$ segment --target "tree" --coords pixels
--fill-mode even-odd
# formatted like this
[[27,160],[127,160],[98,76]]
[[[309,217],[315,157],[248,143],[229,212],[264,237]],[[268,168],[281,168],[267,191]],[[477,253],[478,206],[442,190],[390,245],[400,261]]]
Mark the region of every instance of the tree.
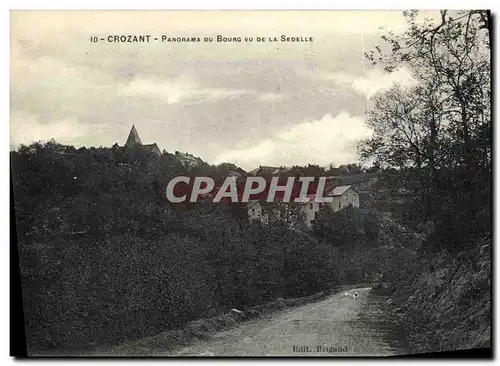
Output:
[[[490,100],[491,96],[490,83],[490,61],[489,14],[484,11],[467,11],[451,14],[445,10],[440,12],[441,18],[437,25],[429,21],[422,23],[417,22],[418,11],[405,12],[409,29],[401,36],[390,33],[382,38],[389,46],[391,51],[384,53],[380,46],[366,56],[375,64],[380,63],[390,72],[402,67],[407,67],[418,82],[418,87],[410,91],[392,90],[375,102],[375,110],[380,109],[391,96],[398,105],[396,114],[393,108],[386,113],[391,125],[395,116],[404,124],[417,122],[417,126],[426,126],[425,131],[419,142],[425,142],[423,152],[412,138],[406,138],[404,145],[418,158],[424,158],[421,164],[427,163],[432,171],[438,163],[434,160],[438,149],[446,149],[446,165],[472,165],[479,162],[482,166],[488,165],[491,154],[491,150],[485,138],[491,123]],[[381,151],[388,148],[387,143],[381,143],[378,133],[374,138],[372,147]],[[371,118],[380,122],[380,113]],[[446,136],[438,142],[440,132]],[[416,113],[420,120],[414,121]]]
[[305,216],[303,208],[303,204],[292,202],[285,203],[279,200],[271,204],[264,204],[265,215],[267,215],[269,222],[273,222],[280,223],[288,227],[291,226],[300,225],[304,224]]
[[[489,209],[481,204],[470,204],[471,200],[485,202],[491,193],[489,176],[491,171],[490,47],[491,43],[489,13],[482,11],[467,11],[451,12],[443,10],[436,21],[429,20],[417,21],[418,11],[404,12],[408,25],[408,30],[400,36],[390,32],[382,37],[388,47],[378,46],[366,56],[375,64],[382,65],[388,73],[405,66],[410,71],[417,83],[412,87],[396,86],[375,98],[368,122],[374,131],[373,137],[360,143],[359,152],[363,159],[375,159],[387,167],[399,167],[402,183],[411,180],[414,184],[414,210],[420,212],[417,222],[434,221],[444,229],[436,231],[441,241],[459,247],[477,233],[470,223],[478,217],[489,217]],[[488,225],[482,225],[481,230],[488,230]]]
[[[334,212],[328,205],[324,205],[320,211],[316,214],[316,218],[313,222],[313,232],[315,236],[329,243],[333,246],[346,247],[353,245],[365,236],[365,227],[371,226],[371,223],[365,223],[365,218],[360,209],[348,206],[341,210]],[[370,238],[373,238],[373,233],[370,233]]]

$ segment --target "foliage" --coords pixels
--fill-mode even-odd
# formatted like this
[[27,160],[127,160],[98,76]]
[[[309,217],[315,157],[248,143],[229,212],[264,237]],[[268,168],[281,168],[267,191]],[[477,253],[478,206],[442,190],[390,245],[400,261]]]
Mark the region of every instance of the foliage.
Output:
[[385,43],[366,55],[369,60],[391,72],[403,66],[411,72],[416,84],[406,88],[399,85],[375,97],[369,116],[368,124],[374,131],[373,137],[360,143],[359,151],[362,158],[376,160],[383,168],[396,167],[400,187],[410,187],[411,198],[404,215],[407,222],[417,227],[429,221],[439,228],[427,241],[428,249],[433,251],[447,248],[458,251],[473,242],[473,238],[490,232],[491,201],[491,120],[490,29],[489,14],[485,11],[468,10],[459,12],[441,11],[437,24],[429,20],[418,22],[418,12],[413,11],[405,12],[409,29],[401,36],[390,32],[382,37]]
[[[165,183],[175,175],[188,175],[184,168],[171,153],[154,159],[138,159],[121,150],[103,148],[77,149],[51,141],[21,147],[11,154],[15,204],[28,341],[30,350],[77,349],[143,337],[167,329],[176,329],[185,325],[189,320],[213,316],[233,307],[245,307],[284,297],[307,296],[335,285],[329,259],[314,239],[280,224],[269,226],[248,222],[239,205],[218,205],[207,202],[185,205],[169,205],[164,198]],[[221,167],[204,166],[200,174],[218,175]]]
[[369,212],[364,212],[357,208],[348,206],[339,211],[333,212],[328,205],[324,205],[318,213],[313,223],[312,229],[315,236],[321,240],[329,242],[332,246],[344,247],[351,246],[363,242],[365,246],[377,246],[377,242],[379,231],[379,224],[376,214]]

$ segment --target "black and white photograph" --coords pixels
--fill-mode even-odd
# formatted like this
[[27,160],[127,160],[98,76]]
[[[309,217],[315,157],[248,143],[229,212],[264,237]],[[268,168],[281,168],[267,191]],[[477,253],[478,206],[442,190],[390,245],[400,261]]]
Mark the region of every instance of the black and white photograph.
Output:
[[10,80],[9,99],[11,353],[13,343],[34,358],[96,357],[227,358],[243,357],[292,358],[467,357],[492,359],[492,234],[493,218],[492,71],[493,17],[489,10],[10,10]]

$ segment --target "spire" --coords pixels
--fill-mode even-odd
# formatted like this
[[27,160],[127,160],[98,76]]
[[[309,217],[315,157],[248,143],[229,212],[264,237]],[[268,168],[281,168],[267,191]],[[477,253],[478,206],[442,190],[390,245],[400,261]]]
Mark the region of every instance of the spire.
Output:
[[137,144],[143,145],[142,144],[142,142],[134,125],[133,125],[130,132],[127,140],[125,146],[132,148]]

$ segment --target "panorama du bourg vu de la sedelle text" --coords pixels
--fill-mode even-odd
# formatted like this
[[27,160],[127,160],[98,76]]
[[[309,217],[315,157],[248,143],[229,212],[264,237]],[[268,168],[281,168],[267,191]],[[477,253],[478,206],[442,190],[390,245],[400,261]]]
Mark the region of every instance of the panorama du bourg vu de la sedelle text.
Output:
[[273,42],[288,43],[309,43],[313,42],[313,36],[288,35],[284,34],[276,36],[247,36],[243,37],[239,36],[226,36],[222,35],[206,36],[173,36],[165,34],[154,36],[156,35],[144,34],[137,35],[131,34],[111,34],[103,36],[90,36],[90,42],[95,43],[181,43],[246,43],[250,42],[269,43]]

